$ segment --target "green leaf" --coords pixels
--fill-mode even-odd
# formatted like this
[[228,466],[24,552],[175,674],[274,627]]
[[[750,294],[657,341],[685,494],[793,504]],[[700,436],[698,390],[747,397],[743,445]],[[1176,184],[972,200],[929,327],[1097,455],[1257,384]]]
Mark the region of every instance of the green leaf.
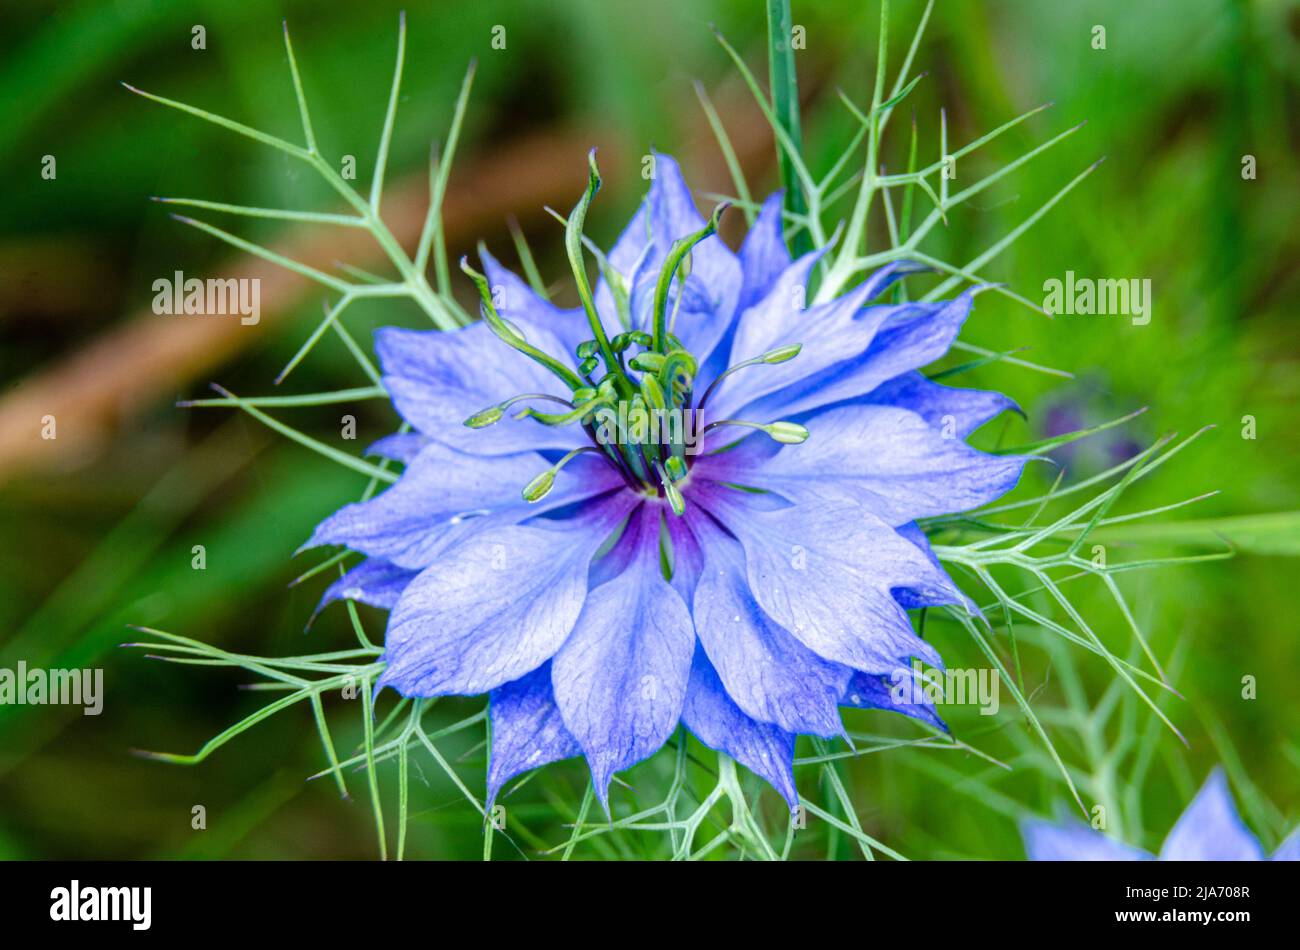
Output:
[[1184,520],[1175,522],[1116,525],[1099,528],[1090,536],[1099,543],[1114,542],[1122,543],[1137,542],[1221,547],[1225,542],[1244,553],[1274,556],[1300,556],[1300,511],[1288,511],[1222,518]]

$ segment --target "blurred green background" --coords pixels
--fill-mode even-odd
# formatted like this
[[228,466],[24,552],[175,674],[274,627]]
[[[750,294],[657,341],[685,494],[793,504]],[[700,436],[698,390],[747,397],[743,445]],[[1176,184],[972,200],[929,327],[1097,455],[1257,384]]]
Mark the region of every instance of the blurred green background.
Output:
[[[297,280],[264,293],[260,325],[186,327],[187,318],[149,314],[152,282],[179,269],[195,277],[244,266],[230,248],[169,219],[152,194],[332,211],[331,194],[282,155],[128,94],[121,80],[297,140],[300,131],[279,25],[287,17],[323,151],[357,156],[360,184],[368,182],[392,69],[398,3],[41,1],[3,4],[0,72],[0,379],[0,666],[104,667],[106,700],[99,718],[64,708],[0,706],[0,857],[372,857],[370,809],[304,777],[325,764],[306,708],[273,718],[193,769],[134,758],[133,746],[188,752],[263,701],[238,688],[248,675],[162,665],[120,648],[130,623],[151,625],[248,653],[285,654],[344,647],[352,636],[338,607],[302,633],[325,580],[285,586],[320,555],[292,556],[318,519],[359,494],[365,481],[230,411],[175,409],[216,380],[240,394],[262,394],[320,317],[321,293]],[[1146,415],[1068,456],[1069,479],[1087,476],[1163,433],[1218,426],[1123,500],[1127,511],[1220,491],[1172,520],[1300,509],[1300,329],[1299,6],[1285,0],[1166,0],[1147,3],[941,0],[914,66],[929,73],[912,95],[924,163],[937,157],[939,109],[957,146],[1048,100],[1056,104],[961,163],[957,184],[969,183],[1083,119],[1089,125],[950,216],[925,245],[934,257],[966,263],[1103,154],[1108,161],[985,271],[1035,301],[1049,277],[1150,277],[1154,318],[1144,327],[1120,317],[1044,317],[995,294],[983,295],[963,339],[1075,373],[1072,380],[994,364],[953,381],[1007,391],[1028,411],[1000,436],[1014,444],[1150,406]],[[430,143],[443,135],[468,60],[480,65],[446,211],[453,258],[479,239],[514,265],[506,215],[517,216],[547,278],[563,288],[561,232],[541,207],[569,207],[584,185],[586,148],[599,145],[607,188],[593,210],[588,233],[607,246],[640,197],[640,159],[651,145],[679,156],[701,194],[732,187],[691,85],[700,79],[718,106],[757,194],[776,182],[771,135],[707,26],[714,22],[764,78],[764,8],[758,1],[407,3],[410,40],[384,213],[419,222]],[[1271,847],[1300,815],[1300,660],[1293,558],[1243,552],[1236,559],[1124,577],[1123,589],[1183,697],[1161,700],[1191,749],[1157,728],[1127,804],[1129,836],[1155,847],[1213,763],[1227,762],[1251,823]],[[845,766],[863,828],[909,857],[1021,857],[1016,815],[1051,812],[1066,794],[1005,694],[1002,718],[948,710],[956,735],[1020,768],[1008,774],[965,752],[905,748],[861,757]],[[808,43],[798,55],[808,155],[824,171],[855,128],[834,89],[868,102],[879,16],[874,1],[794,3]],[[1076,732],[1079,711],[1101,702],[1114,675],[1101,659],[1047,646],[1024,651],[1026,681],[1080,780],[1112,768],[1114,746],[1151,730],[1135,708],[1087,739]],[[414,788],[410,856],[479,857],[482,821],[439,772]],[[537,839],[555,844],[583,791],[583,770],[571,763],[526,786],[511,809]],[[294,425],[352,452],[396,426],[384,402],[293,412]],[[374,253],[298,227],[204,215],[248,238],[366,265]],[[286,385],[295,393],[364,385],[346,351],[329,337]],[[1083,586],[1076,601],[1116,653],[1130,655],[1131,637],[1103,593]],[[358,340],[383,323],[422,324],[413,304],[369,301],[346,316]],[[925,3],[895,0],[889,44],[892,77]],[[937,632],[949,666],[983,665],[957,631]],[[466,741],[458,765],[471,789],[482,788],[483,750]],[[898,116],[884,154],[891,171],[906,165],[907,121]],[[911,726],[875,712],[854,720],[877,732],[916,736]],[[800,856],[853,855],[846,842],[821,837]],[[340,440],[339,412],[357,415],[357,442]],[[341,748],[358,738],[353,715],[338,724]],[[58,418],[59,439],[38,438],[44,413]],[[208,830],[191,830],[193,805],[207,807]],[[207,570],[191,569],[192,545],[206,546]],[[382,614],[362,612],[373,638],[382,634]],[[1258,678],[1258,698],[1241,698],[1244,675]],[[1106,26],[1106,50],[1092,49],[1093,26]],[[1257,178],[1242,179],[1244,155],[1256,157]],[[191,48],[193,26],[206,28],[206,49]],[[57,178],[41,178],[43,157],[55,156]],[[506,49],[491,48],[495,25],[506,27]],[[1243,416],[1256,419],[1257,438],[1242,439]]]

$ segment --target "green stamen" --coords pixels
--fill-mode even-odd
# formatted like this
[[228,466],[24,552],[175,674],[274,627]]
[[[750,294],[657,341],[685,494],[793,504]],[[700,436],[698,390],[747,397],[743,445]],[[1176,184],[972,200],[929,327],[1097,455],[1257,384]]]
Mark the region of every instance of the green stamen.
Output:
[[[554,402],[572,408],[574,404],[568,399],[544,393],[526,393],[515,396],[496,405],[484,409],[472,415],[463,422],[465,426],[474,429],[484,428],[496,423],[504,416],[505,410],[518,403],[527,400],[542,400]],[[580,398],[580,393],[585,392],[581,390],[574,393],[574,398]],[[587,398],[595,395],[594,390],[587,389],[590,394]]]
[[612,401],[612,395],[597,395],[596,397],[573,408],[571,412],[558,414],[542,413],[530,407],[523,410],[515,416],[519,419],[526,418],[532,418],[548,426],[561,426],[576,422],[585,422],[588,416],[600,407],[609,405]]
[[709,424],[704,428],[704,434],[722,426],[738,426],[762,431],[779,443],[786,444],[800,444],[808,439],[809,433],[805,427],[796,423],[781,421],[766,424],[762,424],[739,420],[720,420]]
[[707,388],[698,406],[702,410],[719,383],[725,378],[739,369],[757,365],[773,365],[782,363],[794,358],[801,352],[802,343],[783,346],[764,353],[759,356],[733,365],[720,374]]
[[522,491],[522,497],[530,503],[534,503],[545,497],[554,487],[555,477],[566,464],[579,454],[586,452],[593,452],[600,454],[598,449],[592,446],[583,446],[570,451],[552,466],[541,473],[529,482]]
[[669,503],[671,508],[676,515],[680,516],[684,514],[685,508],[684,498],[672,479],[666,474],[662,465],[656,463],[656,469],[660,477],[665,496]]

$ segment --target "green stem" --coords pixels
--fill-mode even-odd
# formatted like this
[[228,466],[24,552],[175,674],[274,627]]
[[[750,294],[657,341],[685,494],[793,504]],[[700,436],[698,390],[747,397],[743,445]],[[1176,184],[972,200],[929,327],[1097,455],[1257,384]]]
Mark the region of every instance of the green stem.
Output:
[[[802,153],[801,121],[792,36],[793,27],[790,0],[768,0],[767,13],[769,65],[769,78],[773,109],[776,119],[797,151]],[[790,214],[803,215],[808,209],[795,168],[788,155],[778,142],[776,148],[784,196],[784,207]],[[792,251],[798,257],[812,248],[807,231],[800,231],[792,241]]]

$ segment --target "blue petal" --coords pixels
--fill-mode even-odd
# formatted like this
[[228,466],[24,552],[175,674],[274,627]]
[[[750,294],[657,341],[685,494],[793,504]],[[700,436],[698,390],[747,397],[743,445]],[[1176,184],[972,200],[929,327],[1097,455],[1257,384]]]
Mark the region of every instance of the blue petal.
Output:
[[694,596],[693,610],[697,634],[708,658],[734,704],[750,718],[779,726],[785,731],[831,737],[844,733],[837,706],[852,672],[848,667],[824,660],[775,622],[754,601],[746,575],[744,549],[707,518],[694,518],[701,544],[708,553],[708,568],[702,574]]
[[1284,841],[1273,854],[1270,860],[1277,861],[1300,861],[1300,828],[1296,828]]
[[633,503],[630,493],[618,493],[589,505],[582,515],[558,523],[538,518],[527,524],[486,530],[457,542],[408,586],[390,616],[383,659],[387,665],[378,686],[391,686],[406,696],[471,695],[482,693],[531,671],[553,656],[573,628],[587,596],[587,573],[593,556]]
[[488,458],[464,454],[435,441],[424,448],[409,465],[398,482],[374,499],[347,505],[322,522],[304,548],[337,543],[408,569],[425,568],[450,542],[488,528],[506,524],[612,489],[621,483],[612,465],[596,457],[576,457],[559,475],[555,489],[538,504],[528,505],[518,491],[546,467],[546,460],[534,453]]
[[[869,346],[841,349],[842,360],[831,365],[822,360],[804,363],[804,354],[784,365],[793,369],[801,364],[812,373],[793,380],[788,388],[744,407],[746,418],[767,419],[785,418],[868,394],[890,379],[931,363],[946,353],[972,308],[973,290],[952,300],[931,304],[914,303],[897,306],[871,307],[861,311],[855,320],[866,326],[851,337],[856,341],[870,331]],[[805,335],[814,328],[805,327]]]
[[[702,229],[706,221],[699,214],[677,163],[669,156],[655,152],[655,175],[645,202],[607,257],[607,261],[623,275],[632,297],[634,321],[644,330],[654,286],[673,242]],[[741,262],[716,234],[698,243],[691,252],[691,272],[683,287],[680,279],[673,283],[683,296],[674,327],[675,334],[701,363],[707,359],[730,327],[742,287]],[[614,312],[613,297],[603,279],[597,286],[596,304],[608,324]]]
[[[948,591],[939,591],[939,599],[935,599],[933,590],[915,589],[903,586],[894,588],[893,593],[896,600],[907,610],[942,605],[949,602],[945,598]],[[937,571],[943,571],[943,567],[931,549],[928,539],[923,530],[915,522],[895,527],[897,533],[915,545]],[[963,604],[973,614],[980,614],[979,609],[973,602],[963,596]]]
[[379,439],[368,447],[365,454],[369,456],[377,456],[409,465],[420,452],[429,445],[431,440],[426,436],[412,432],[394,433]]
[[[469,454],[496,455],[543,449],[568,450],[584,443],[581,429],[575,426],[551,427],[529,419],[517,420],[510,414],[494,425],[474,430],[463,425],[467,417],[514,396],[529,392],[565,394],[564,384],[544,368],[495,337],[484,323],[478,323],[455,331],[412,331],[388,327],[376,331],[376,347],[384,372],[383,382],[401,416],[420,432]],[[539,322],[519,326],[532,344],[560,359],[566,348],[558,335]]]
[[725,753],[764,779],[780,793],[792,810],[798,804],[792,769],[795,735],[770,724],[757,722],[744,714],[731,699],[701,646],[697,644],[682,712],[682,722],[706,746]]
[[1152,855],[1097,832],[1081,822],[1071,819],[1062,824],[1036,820],[1023,822],[1022,829],[1028,859],[1034,861],[1123,861],[1150,860]]
[[[780,321],[780,315],[790,312],[803,313],[810,272],[829,248],[823,248],[807,253],[782,270],[768,286],[761,298],[744,308],[737,308],[737,317],[733,320],[709,359],[700,361],[700,372],[696,382],[696,389],[702,392],[731,364],[758,354],[749,351],[773,334],[774,324]],[[721,389],[738,385],[734,377],[730,377]],[[738,336],[748,341],[737,345]],[[742,347],[746,351],[743,356],[736,355]]]
[[[882,308],[865,311],[871,317],[859,316],[872,288],[863,285],[832,301],[803,310],[796,308],[790,299],[783,299],[784,294],[793,293],[798,285],[789,285],[787,276],[783,275],[766,298],[747,312],[737,327],[731,350],[731,364],[757,357],[773,349],[799,343],[803,347],[797,357],[784,363],[752,367],[727,377],[716,391],[710,414],[718,418],[750,418],[740,411],[747,406],[840,363],[848,356],[866,351],[885,315]],[[798,273],[803,267],[803,259],[788,270]]]
[[919,372],[913,371],[898,376],[880,385],[859,401],[867,404],[899,406],[918,413],[933,427],[942,431],[950,429],[963,440],[980,427],[1006,410],[1024,414],[1014,400],[999,392],[947,387],[933,382]]
[[1165,840],[1160,853],[1160,860],[1214,860],[1223,861],[1262,860],[1263,852],[1258,840],[1245,826],[1238,813],[1222,769],[1216,768],[1211,773],[1193,801],[1184,812]]
[[[706,222],[698,211],[677,163],[667,155],[655,153],[655,179],[651,187],[648,204],[655,247],[652,257],[662,262],[671,248],[672,242],[702,229]],[[714,235],[697,244],[691,251],[691,274],[707,292],[713,311],[729,322],[734,314],[742,283],[742,271],[737,257],[718,236]],[[695,336],[690,322],[683,316],[678,322],[679,337],[699,359],[704,359],[713,346]],[[651,269],[657,281],[657,266]]]
[[564,726],[551,686],[551,666],[548,662],[520,678],[497,687],[490,694],[491,749],[487,777],[487,808],[491,806],[504,784],[523,772],[557,761],[581,754],[581,748]]
[[[606,256],[606,264],[619,274],[629,294],[646,270],[646,263],[653,249],[648,249],[650,238],[647,207],[650,201],[647,197]],[[623,329],[618,315],[613,293],[603,273],[598,280],[594,292],[594,303],[603,324],[611,336]]]
[[916,670],[904,662],[899,664],[888,676],[856,672],[845,689],[841,700],[843,704],[860,708],[874,708],[896,712],[928,723],[947,732],[948,728],[936,711],[925,690],[925,681]]
[[820,656],[865,672],[889,673],[902,658],[916,656],[938,666],[942,662],[933,648],[914,634],[907,614],[891,594],[891,588],[908,587],[947,603],[962,603],[962,595],[942,571],[936,569],[921,551],[881,519],[853,505],[814,503],[771,511],[746,510],[735,497],[742,493],[720,490],[709,498],[710,509],[744,545],[748,580],[754,597],[765,613]]
[[659,506],[644,505],[629,524],[618,545],[630,545],[634,555],[623,573],[590,592],[574,627],[553,660],[552,677],[556,698],[568,730],[578,741],[591,768],[594,791],[605,807],[611,775],[652,755],[668,740],[681,715],[695,638],[689,611],[674,589],[662,577],[659,556]]
[[391,609],[407,586],[418,575],[420,571],[403,568],[378,558],[368,558],[350,570],[332,584],[326,591],[319,604],[313,617],[331,603],[341,599],[348,599],[383,609]]
[[672,561],[671,583],[686,604],[693,604],[696,590],[706,562],[705,554],[689,524],[697,519],[698,507],[688,497],[686,517],[667,518],[668,548]]
[[739,314],[766,295],[777,279],[792,263],[790,254],[783,237],[783,192],[777,191],[767,198],[740,248],[739,255],[743,278],[742,287],[736,309]]
[[755,469],[745,483],[778,492],[796,503],[814,499],[854,501],[894,526],[921,518],[973,509],[997,499],[1014,487],[1026,461],[1023,457],[990,455],[973,449],[955,436],[947,439],[916,413],[893,406],[848,405],[822,412],[803,421],[811,436],[804,444],[783,448]]

